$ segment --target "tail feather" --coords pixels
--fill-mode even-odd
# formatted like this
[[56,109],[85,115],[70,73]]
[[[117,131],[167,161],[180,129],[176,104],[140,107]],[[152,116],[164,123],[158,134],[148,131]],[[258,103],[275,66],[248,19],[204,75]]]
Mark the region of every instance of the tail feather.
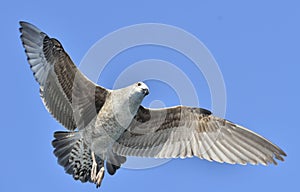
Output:
[[110,175],[114,175],[116,171],[120,168],[123,163],[125,163],[126,159],[126,157],[122,156],[120,156],[116,154],[111,151],[108,153],[108,157],[106,162],[106,166],[107,170]]
[[58,159],[58,164],[59,164],[64,167],[68,166],[69,162],[69,156],[74,146],[78,141],[80,138],[80,134],[79,136],[78,132],[68,132],[58,131],[54,133],[55,140],[52,141],[52,144],[55,149],[54,152],[55,155]]
[[[58,159],[58,163],[65,168],[66,173],[71,174],[75,180],[79,180],[82,182],[88,182],[86,181],[92,182],[90,177],[92,165],[91,151],[88,146],[84,143],[80,133],[76,132],[70,132],[58,131],[53,134],[55,138],[52,142],[53,147],[55,148],[54,153]],[[100,168],[104,166],[104,162],[98,157],[96,157],[97,165],[98,163],[97,172],[101,169]]]

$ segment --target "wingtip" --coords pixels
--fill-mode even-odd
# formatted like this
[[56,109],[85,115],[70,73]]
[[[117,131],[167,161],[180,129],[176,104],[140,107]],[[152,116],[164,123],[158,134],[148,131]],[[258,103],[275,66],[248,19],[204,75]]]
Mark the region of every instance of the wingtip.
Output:
[[282,150],[280,154],[283,156],[287,157],[287,154],[283,151]]
[[284,161],[284,157],[287,157],[287,155],[283,150],[278,147],[277,146],[278,150],[275,154],[274,153],[275,158],[283,162]]
[[[19,21],[19,26],[20,24],[19,31],[20,33],[22,33],[23,26],[24,21]],[[22,35],[22,34],[20,36],[21,39]]]
[[275,157],[277,159],[283,162],[284,160],[284,158],[280,155],[276,154]]
[[19,22],[20,26],[28,25],[32,25],[30,23],[26,21],[20,20]]
[[23,29],[28,30],[26,29],[31,30],[41,33],[39,32],[42,32],[39,28],[32,24],[26,21],[19,21],[20,28],[19,29],[22,34],[22,31]]
[[25,21],[19,21],[19,26],[20,24],[19,31],[21,33],[20,38],[22,38],[22,35],[24,27],[26,27],[27,24],[27,26],[31,25],[31,24]]
[[31,24],[25,21],[19,21],[20,29],[19,27],[20,32],[21,30],[25,25],[27,25]]

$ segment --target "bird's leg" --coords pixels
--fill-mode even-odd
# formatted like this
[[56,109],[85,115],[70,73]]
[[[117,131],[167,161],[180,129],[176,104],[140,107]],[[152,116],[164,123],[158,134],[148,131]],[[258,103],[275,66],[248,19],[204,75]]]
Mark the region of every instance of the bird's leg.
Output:
[[97,165],[95,155],[93,151],[91,152],[92,158],[92,163],[91,176],[91,180],[92,182],[96,182],[96,177],[97,169]]
[[102,180],[104,176],[104,171],[105,171],[104,167],[101,167],[98,173],[97,172],[97,167],[98,167],[95,156],[94,152],[92,150],[92,162],[91,177],[91,181],[95,183],[97,188],[100,187]]
[[101,168],[98,173],[96,179],[96,188],[100,187],[102,180],[104,176],[104,171],[105,171],[104,167],[101,167]]

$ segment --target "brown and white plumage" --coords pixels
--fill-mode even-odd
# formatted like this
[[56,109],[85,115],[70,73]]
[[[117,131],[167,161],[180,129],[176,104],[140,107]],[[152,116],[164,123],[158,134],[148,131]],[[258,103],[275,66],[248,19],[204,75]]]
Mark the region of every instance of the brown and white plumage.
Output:
[[[20,30],[22,43],[24,47],[28,62],[36,80],[40,86],[40,95],[47,110],[52,114],[55,119],[72,132],[54,132],[55,139],[52,144],[55,148],[54,154],[58,157],[58,163],[64,167],[67,173],[72,174],[74,178],[83,181],[81,182],[91,181],[89,177],[91,166],[86,166],[86,161],[91,161],[91,151],[82,140],[80,134],[73,131],[77,128],[81,130],[94,119],[104,103],[106,95],[108,95],[110,91],[95,84],[89,80],[79,71],[63,48],[59,41],[48,36],[30,23],[24,22],[20,22],[21,27]],[[103,167],[103,161],[98,158],[97,172]],[[73,160],[77,158],[77,161]]]
[[283,161],[283,156],[287,155],[278,147],[259,135],[243,127],[226,120],[214,116],[208,111],[204,109],[181,106],[161,109],[149,109],[141,107],[128,129],[124,133],[117,141],[114,147],[114,152],[124,156],[133,156],[163,158],[182,158],[195,156],[211,161],[224,162],[234,164],[246,164],[246,163],[267,165],[269,163],[277,164],[274,158]]
[[[58,40],[51,38],[34,26],[26,22],[20,22],[21,39],[32,71],[36,80],[39,84],[41,97],[47,109],[60,123],[70,130],[83,127],[98,113],[105,101],[106,94],[109,94],[109,90],[102,88],[86,78],[77,68]],[[77,98],[84,99],[84,103],[80,106],[79,100],[74,107],[74,102]],[[73,112],[75,107],[77,107],[79,113],[78,115],[78,119],[75,119]]]
[[[73,175],[74,179],[84,182],[88,181],[96,183],[97,187],[100,186],[104,173],[104,161],[106,161],[106,168],[110,174],[114,174],[119,167],[126,161],[126,156],[152,157],[159,158],[181,158],[197,156],[202,159],[233,164],[277,164],[276,159],[283,161],[286,155],[280,148],[261,136],[243,127],[221,118],[216,117],[209,111],[205,109],[181,106],[159,109],[149,109],[139,105],[148,93],[148,87],[141,82],[132,85],[118,90],[108,90],[92,82],[83,75],[77,68],[63,48],[59,41],[50,37],[28,22],[20,22],[21,39],[33,74],[40,86],[40,94],[45,106],[55,119],[68,129],[68,132],[55,132],[53,141],[54,153],[58,159],[58,163],[64,167],[67,173]],[[122,124],[117,120],[122,118]],[[130,112],[126,111],[130,107]]]

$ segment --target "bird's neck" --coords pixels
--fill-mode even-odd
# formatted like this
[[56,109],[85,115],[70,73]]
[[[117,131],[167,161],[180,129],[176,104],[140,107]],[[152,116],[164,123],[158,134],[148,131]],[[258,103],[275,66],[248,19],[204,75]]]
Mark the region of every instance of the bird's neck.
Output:
[[116,92],[110,96],[109,100],[111,108],[111,111],[114,117],[117,121],[122,127],[127,128],[136,114],[139,107],[141,103],[141,101],[140,101],[135,98],[133,98],[128,95],[121,95]]

